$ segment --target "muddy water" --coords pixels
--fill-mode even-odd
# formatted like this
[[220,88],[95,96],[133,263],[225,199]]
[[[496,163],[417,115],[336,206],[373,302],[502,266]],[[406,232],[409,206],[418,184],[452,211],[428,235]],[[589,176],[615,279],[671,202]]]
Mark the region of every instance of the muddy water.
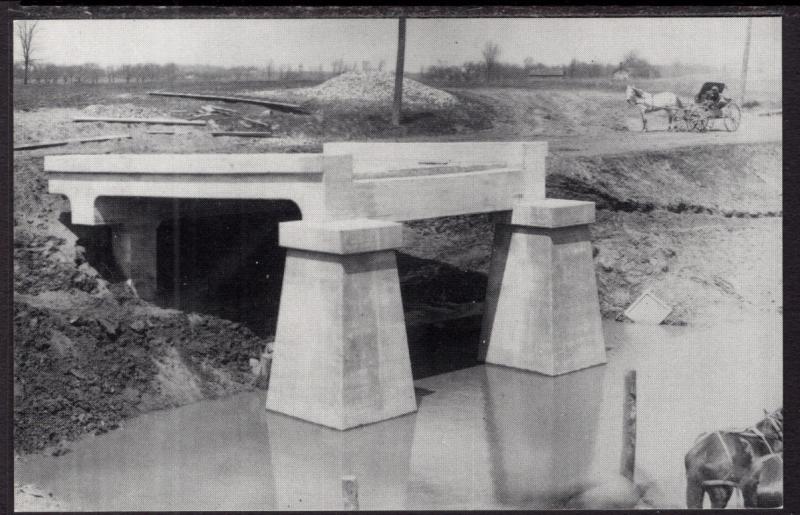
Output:
[[614,477],[619,466],[622,388],[624,371],[634,367],[638,373],[638,418],[637,481],[653,481],[647,501],[660,507],[683,507],[683,455],[699,432],[726,427],[745,427],[760,418],[762,406],[770,410],[782,404],[781,319],[768,319],[732,326],[704,329],[605,323],[605,337],[610,349],[608,364],[554,378],[490,365],[474,366],[417,380],[418,413],[342,433],[265,411],[264,392],[248,393],[222,400],[205,401],[173,410],[147,414],[127,422],[122,429],[72,444],[72,452],[58,457],[35,456],[16,464],[16,481],[37,483],[76,510],[201,510],[342,509],[341,476],[351,474],[358,478],[360,509],[525,508],[564,507],[564,499],[586,482]]

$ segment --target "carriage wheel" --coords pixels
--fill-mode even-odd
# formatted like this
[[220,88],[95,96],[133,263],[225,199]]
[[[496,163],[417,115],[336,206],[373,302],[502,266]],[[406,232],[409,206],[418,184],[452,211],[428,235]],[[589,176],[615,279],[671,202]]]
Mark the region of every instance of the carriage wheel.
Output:
[[723,114],[725,127],[729,131],[736,131],[740,125],[741,117],[741,111],[739,107],[736,103],[732,102],[726,106],[725,106]]
[[708,118],[704,112],[700,111],[691,111],[688,116],[687,123],[690,130],[694,131],[701,132],[705,131],[708,125]]

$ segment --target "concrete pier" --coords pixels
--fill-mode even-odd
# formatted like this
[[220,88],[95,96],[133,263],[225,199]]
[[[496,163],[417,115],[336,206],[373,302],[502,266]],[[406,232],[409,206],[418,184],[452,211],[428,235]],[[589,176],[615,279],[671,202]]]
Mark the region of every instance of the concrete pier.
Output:
[[268,409],[341,430],[396,417],[417,410],[394,249],[402,246],[402,225],[392,222],[355,219],[321,223],[299,221],[280,223],[280,245],[288,247],[267,403]]
[[551,199],[522,201],[514,207],[510,225],[500,228],[496,239],[484,317],[484,347],[485,362],[533,371],[553,376],[600,364],[606,361],[591,243],[588,224],[594,222],[594,204],[590,202]]
[[112,251],[116,262],[127,279],[131,280],[141,299],[152,300],[156,297],[157,243],[157,236],[158,220],[139,220],[112,225]]

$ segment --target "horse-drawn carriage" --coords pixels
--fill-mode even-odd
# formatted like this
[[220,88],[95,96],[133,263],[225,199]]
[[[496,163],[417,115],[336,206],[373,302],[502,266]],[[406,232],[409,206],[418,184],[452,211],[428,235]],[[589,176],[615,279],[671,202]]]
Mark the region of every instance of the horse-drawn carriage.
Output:
[[[723,83],[715,82],[705,82],[694,100],[694,104],[683,101],[674,92],[650,93],[629,84],[626,91],[627,102],[639,109],[642,121],[642,130],[647,132],[647,124],[646,113],[665,110],[669,117],[669,129],[701,132],[715,128],[717,120],[721,120],[726,130],[733,131],[738,129],[741,119],[741,108],[731,99],[721,95],[727,86]],[[717,90],[714,95],[708,95],[713,88]]]
[[[715,128],[716,121],[721,119],[726,131],[737,131],[741,121],[741,108],[731,99],[721,95],[727,86],[723,83],[713,82],[705,82],[696,97],[692,106],[679,108],[676,113],[676,119],[680,127],[684,130],[701,132]],[[719,99],[715,101],[708,100],[708,94],[715,86],[719,93]]]

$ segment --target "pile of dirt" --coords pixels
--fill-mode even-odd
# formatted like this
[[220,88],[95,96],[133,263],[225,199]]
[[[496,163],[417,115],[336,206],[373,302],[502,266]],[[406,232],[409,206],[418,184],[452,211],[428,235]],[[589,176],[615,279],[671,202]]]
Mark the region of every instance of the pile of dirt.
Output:
[[[391,72],[348,72],[337,76],[315,87],[294,89],[289,92],[293,97],[310,99],[323,104],[342,102],[352,104],[383,105],[392,105],[394,94],[395,73]],[[421,108],[425,109],[450,107],[459,103],[456,97],[442,90],[430,87],[408,78],[403,78],[403,106],[407,108]],[[250,93],[259,96],[273,96],[278,92],[272,91]]]
[[14,373],[15,449],[22,453],[46,450],[52,453],[64,452],[62,443],[87,433],[98,434],[117,427],[124,418],[152,410],[184,404],[205,398],[212,398],[264,385],[253,373],[251,360],[259,361],[268,343],[240,324],[212,317],[161,309],[140,301],[122,286],[117,286],[107,295],[92,295],[79,291],[52,291],[34,295],[16,294],[14,301]]

